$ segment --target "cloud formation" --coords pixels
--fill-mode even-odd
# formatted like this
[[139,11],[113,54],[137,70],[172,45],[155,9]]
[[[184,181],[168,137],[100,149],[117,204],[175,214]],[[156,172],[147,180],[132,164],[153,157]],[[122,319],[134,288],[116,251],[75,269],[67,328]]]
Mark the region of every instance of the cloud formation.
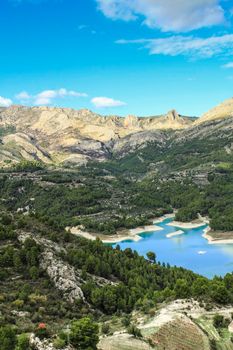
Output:
[[201,38],[190,36],[173,36],[165,38],[150,39],[128,40],[119,40],[115,43],[122,44],[135,44],[140,45],[149,50],[150,55],[158,55],[175,56],[182,55],[197,58],[206,58],[222,54],[227,55],[232,54],[233,50],[233,34],[228,34],[221,36],[214,36],[205,38]]
[[227,69],[232,69],[233,67],[233,62],[230,62],[226,64],[221,67]]
[[31,96],[25,91],[23,91],[21,92],[15,96],[16,98],[17,99],[21,101],[25,101],[31,98]]
[[1,95],[0,97],[0,107],[8,107],[12,105],[13,103],[11,99],[2,97]]
[[126,105],[126,103],[119,100],[111,99],[113,98],[103,97],[96,97],[91,100],[91,101],[93,105],[97,108],[104,108],[117,107]]
[[165,32],[169,31],[178,32],[185,32],[205,27],[208,27],[221,24],[225,22],[224,11],[220,4],[220,0],[96,0],[99,8],[106,17],[113,19],[120,19],[126,21],[136,20],[140,15],[144,18],[143,23],[149,27],[154,28],[158,28]]
[[67,90],[67,89],[62,88],[58,90],[45,90],[41,92],[34,96],[25,91],[23,91],[16,95],[16,98],[22,103],[29,102],[29,101],[33,103],[35,105],[48,105],[52,104],[54,99],[60,98],[71,97],[85,97],[89,96],[85,93],[82,93],[71,90]]

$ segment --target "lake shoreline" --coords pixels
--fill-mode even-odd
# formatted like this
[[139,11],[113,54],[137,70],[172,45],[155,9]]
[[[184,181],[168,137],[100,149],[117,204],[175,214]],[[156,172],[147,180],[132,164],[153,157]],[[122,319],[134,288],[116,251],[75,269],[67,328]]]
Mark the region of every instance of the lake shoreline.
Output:
[[[132,229],[125,229],[118,231],[115,235],[111,235],[107,236],[102,234],[96,234],[85,231],[80,227],[66,227],[66,231],[78,236],[94,241],[98,238],[105,244],[115,244],[130,240],[131,241],[137,242],[143,239],[142,234],[147,234],[163,230],[160,226],[156,225],[162,223],[166,220],[175,218],[175,212],[170,214],[166,214],[160,217],[151,220],[153,225],[140,226]],[[179,228],[185,229],[196,228],[205,225],[204,221],[199,220],[198,223],[194,222],[187,223],[177,222],[172,222],[167,224],[167,225]],[[185,232],[181,230],[175,231],[165,237],[170,238],[180,235],[184,234]]]
[[[218,239],[214,238],[211,234],[211,232],[214,233],[209,226],[204,230],[204,234],[201,236],[204,238],[208,241],[208,244],[233,244],[233,232],[232,234],[232,238],[228,238]],[[222,234],[224,234],[223,232]]]
[[169,226],[176,227],[182,229],[193,229],[202,227],[206,225],[207,224],[203,221],[201,220],[197,220],[199,221],[185,222],[173,221],[173,222],[166,224]]
[[150,221],[154,224],[152,225],[140,226],[136,228],[130,229],[124,229],[117,232],[117,234],[108,236],[101,234],[96,234],[92,233],[82,230],[82,228],[78,227],[66,227],[66,231],[78,236],[91,240],[95,240],[98,238],[105,244],[115,244],[120,243],[124,241],[130,240],[136,242],[137,242],[143,238],[139,235],[146,233],[150,233],[163,230],[161,227],[156,225],[156,223],[158,224],[163,222],[163,221],[167,219],[174,218],[176,214],[166,214],[158,218],[153,219]]
[[173,213],[169,214],[165,214],[162,216],[158,218],[153,219],[153,224],[158,224],[163,222],[167,219],[170,219],[175,218],[175,214]]
[[[68,231],[74,235],[80,236],[87,239],[91,240],[95,240],[98,238],[105,244],[114,244],[129,240],[136,242],[142,239],[141,235],[139,234],[146,233],[150,233],[163,230],[162,228],[156,225],[147,225],[145,226],[141,226],[133,229],[127,230],[127,229],[120,231],[119,230],[117,234],[108,236],[101,234],[94,234],[84,231],[78,227],[67,227],[66,229],[67,233]],[[164,218],[161,222],[165,220],[165,218]]]
[[[130,240],[131,241],[137,242],[143,239],[142,234],[145,234],[163,230],[160,226],[156,225],[161,223],[168,219],[171,219],[175,217],[175,213],[171,214],[166,214],[158,218],[152,219],[153,225],[140,226],[136,228],[130,229],[124,229],[116,233],[118,234],[108,236],[101,234],[96,234],[88,232],[83,230],[79,227],[67,227],[66,231],[78,236],[94,241],[98,238],[105,244],[115,244]],[[165,236],[169,239],[174,237],[179,236],[185,233],[183,230],[194,229],[204,227],[207,223],[206,219],[200,216],[199,219],[191,222],[181,222],[175,221],[167,223],[167,225],[176,228],[180,229]],[[229,233],[225,232],[225,237],[227,234],[232,236],[230,237],[220,238],[213,237],[212,234],[217,234],[208,226],[204,230],[202,237],[208,241],[208,244],[233,244],[233,232]],[[224,235],[224,232],[219,232],[219,236]]]

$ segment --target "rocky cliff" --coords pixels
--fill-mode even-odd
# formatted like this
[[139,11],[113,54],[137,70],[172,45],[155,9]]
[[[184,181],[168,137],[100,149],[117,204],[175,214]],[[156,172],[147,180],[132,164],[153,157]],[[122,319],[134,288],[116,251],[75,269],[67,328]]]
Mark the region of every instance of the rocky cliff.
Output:
[[151,141],[161,143],[166,139],[165,131],[170,130],[182,130],[188,128],[193,122],[192,118],[183,117],[173,110],[162,116],[148,117],[138,117],[130,115],[124,118],[117,116],[102,116],[87,110],[77,110],[59,108],[41,107],[33,107],[13,106],[8,108],[0,110],[0,129],[1,133],[0,156],[1,162],[16,161],[22,159],[33,160],[38,160],[48,163],[75,163],[82,164],[91,159],[102,161],[110,157],[112,153],[126,153]]
[[211,135],[221,129],[223,133],[233,127],[233,98],[224,102],[211,110],[198,119],[181,116],[174,109],[165,115],[148,117],[138,117],[131,115],[124,118],[117,116],[102,116],[87,110],[77,110],[61,108],[12,106],[0,109],[0,163],[4,165],[24,159],[31,160],[38,160],[48,164],[84,164],[90,160],[104,161],[114,156],[119,158],[144,147],[150,142],[162,146],[169,145],[171,140],[178,142],[186,139]]

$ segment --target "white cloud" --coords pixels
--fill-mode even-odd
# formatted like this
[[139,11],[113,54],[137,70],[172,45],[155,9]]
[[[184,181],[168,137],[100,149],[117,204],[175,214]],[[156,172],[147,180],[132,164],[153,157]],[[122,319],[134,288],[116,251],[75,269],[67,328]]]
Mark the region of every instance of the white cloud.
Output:
[[34,102],[34,105],[38,106],[43,105],[50,105],[52,103],[52,99],[51,98],[41,97],[37,97]]
[[28,100],[32,97],[25,91],[23,91],[19,93],[15,96],[17,100],[24,101]]
[[115,100],[111,98],[103,97],[96,97],[91,100],[91,101],[94,106],[98,108],[102,108],[117,107],[126,105],[127,104],[119,100]]
[[221,36],[214,36],[205,38],[201,38],[192,36],[173,36],[165,38],[150,39],[128,40],[119,40],[115,43],[122,44],[134,44],[143,45],[143,47],[149,49],[150,55],[159,55],[174,56],[183,55],[192,57],[197,58],[197,57],[202,58],[212,57],[212,56],[221,54],[228,55],[233,53],[233,34],[228,34]]
[[96,0],[99,8],[106,17],[113,19],[119,19],[127,21],[136,20],[140,15],[144,17],[144,24],[153,28],[159,28],[163,31],[184,32],[220,24],[225,21],[223,8],[220,5],[220,0]]
[[54,90],[46,90],[36,95],[34,102],[35,105],[47,105],[51,104],[53,99],[57,97],[59,94]]
[[11,99],[2,97],[1,95],[0,97],[0,107],[8,107],[12,105],[13,103]]
[[27,91],[23,91],[16,95],[16,98],[22,103],[30,102],[35,105],[48,105],[52,104],[54,99],[58,98],[73,97],[85,97],[89,96],[85,93],[81,93],[73,90],[69,90],[62,88],[58,90],[45,90],[41,92],[36,95],[30,95]]
[[222,66],[222,68],[229,69],[233,68],[233,62],[230,62]]

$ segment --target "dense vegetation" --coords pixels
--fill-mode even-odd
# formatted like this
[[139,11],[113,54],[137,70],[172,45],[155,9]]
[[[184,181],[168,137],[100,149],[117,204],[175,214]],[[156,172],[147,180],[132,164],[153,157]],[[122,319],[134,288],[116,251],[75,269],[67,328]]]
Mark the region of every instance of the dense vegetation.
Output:
[[83,172],[68,172],[62,173],[43,170],[28,176],[26,172],[23,177],[17,172],[8,176],[3,174],[0,178],[0,194],[6,208],[11,211],[26,211],[42,223],[58,229],[63,229],[67,226],[73,226],[82,225],[86,230],[106,234],[112,234],[121,229],[135,227],[149,223],[151,218],[172,212],[174,208],[178,210],[175,218],[179,221],[189,221],[197,218],[198,214],[211,217],[210,226],[215,230],[233,230],[233,169],[216,168],[214,173],[208,174],[208,182],[205,186],[194,183],[189,177],[178,180],[170,178],[165,181],[157,176],[153,178],[145,178],[139,181],[135,181],[119,176],[106,176]]
[[[65,227],[79,225],[84,229],[102,234],[113,234],[118,230],[135,227],[149,223],[152,218],[177,210],[176,219],[182,221],[197,219],[198,214],[210,217],[210,225],[215,230],[233,231],[233,162],[232,155],[222,151],[228,141],[222,138],[214,147],[211,140],[200,141],[195,140],[190,144],[178,145],[167,150],[152,144],[146,148],[119,160],[113,158],[109,162],[98,164],[93,163],[79,169],[48,169],[38,162],[23,162],[1,172],[0,179],[0,350],[28,350],[28,333],[33,332],[43,337],[58,335],[55,341],[57,348],[67,345],[68,339],[63,330],[70,326],[69,340],[79,349],[95,348],[98,338],[98,327],[96,323],[114,315],[125,318],[135,309],[147,313],[162,302],[176,299],[193,297],[208,305],[214,303],[223,304],[233,304],[233,274],[228,274],[223,278],[215,277],[212,281],[179,267],[173,267],[156,261],[156,255],[152,252],[148,252],[146,260],[130,249],[123,251],[102,244],[100,240],[90,241],[76,237],[65,231]],[[41,259],[44,247],[31,238],[22,243],[17,239],[20,232],[30,232],[36,237],[45,238],[64,248],[58,257],[74,268],[82,280],[82,290],[88,303],[78,300],[72,306],[54,286],[46,271],[41,268]],[[196,181],[196,175],[204,174],[205,182]],[[127,324],[133,333],[137,333],[134,325]],[[6,342],[7,336],[13,342]],[[103,326],[102,333],[108,332]],[[79,334],[85,334],[85,339]]]
[[[16,232],[22,230],[30,232],[33,226],[35,235],[43,236],[54,241],[67,250],[60,255],[62,259],[81,272],[81,276],[84,281],[82,287],[85,297],[97,312],[94,317],[99,317],[101,313],[112,315],[116,313],[121,314],[129,314],[135,307],[146,312],[163,301],[179,298],[195,297],[207,303],[216,302],[222,304],[233,303],[233,274],[226,275],[224,279],[217,277],[211,281],[182,268],[174,267],[156,262],[156,256],[148,251],[148,261],[130,249],[123,251],[102,244],[100,240],[92,241],[76,237],[60,230],[41,227],[36,220],[27,216],[22,223],[21,214],[17,214],[13,217],[5,212],[1,213],[0,282],[1,313],[0,324],[3,326],[7,324],[14,325],[22,332],[26,332],[35,330],[39,322],[45,322],[53,332],[79,316],[89,315],[90,309],[80,301],[71,308],[69,302],[65,300],[61,301],[61,294],[53,286],[45,271],[40,268],[40,257],[43,250],[43,245],[39,245],[32,239],[26,239],[23,245],[18,241]],[[98,276],[112,282],[101,286],[90,276]],[[24,313],[24,323],[18,315],[19,311]]]
[[200,297],[208,302],[216,302],[222,304],[233,303],[233,274],[228,274],[224,279],[216,277],[212,282],[208,280],[182,268],[172,267],[168,265],[147,261],[129,248],[122,252],[118,246],[115,250],[110,247],[106,247],[99,241],[93,242],[89,242],[85,240],[80,240],[77,246],[69,247],[67,254],[67,259],[69,263],[77,268],[82,269],[84,276],[86,272],[109,279],[114,278],[118,283],[114,285],[107,286],[100,288],[89,282],[84,285],[84,292],[88,300],[97,308],[108,314],[119,312],[130,312],[136,307],[147,311],[152,307],[165,300],[170,299],[196,297]]

